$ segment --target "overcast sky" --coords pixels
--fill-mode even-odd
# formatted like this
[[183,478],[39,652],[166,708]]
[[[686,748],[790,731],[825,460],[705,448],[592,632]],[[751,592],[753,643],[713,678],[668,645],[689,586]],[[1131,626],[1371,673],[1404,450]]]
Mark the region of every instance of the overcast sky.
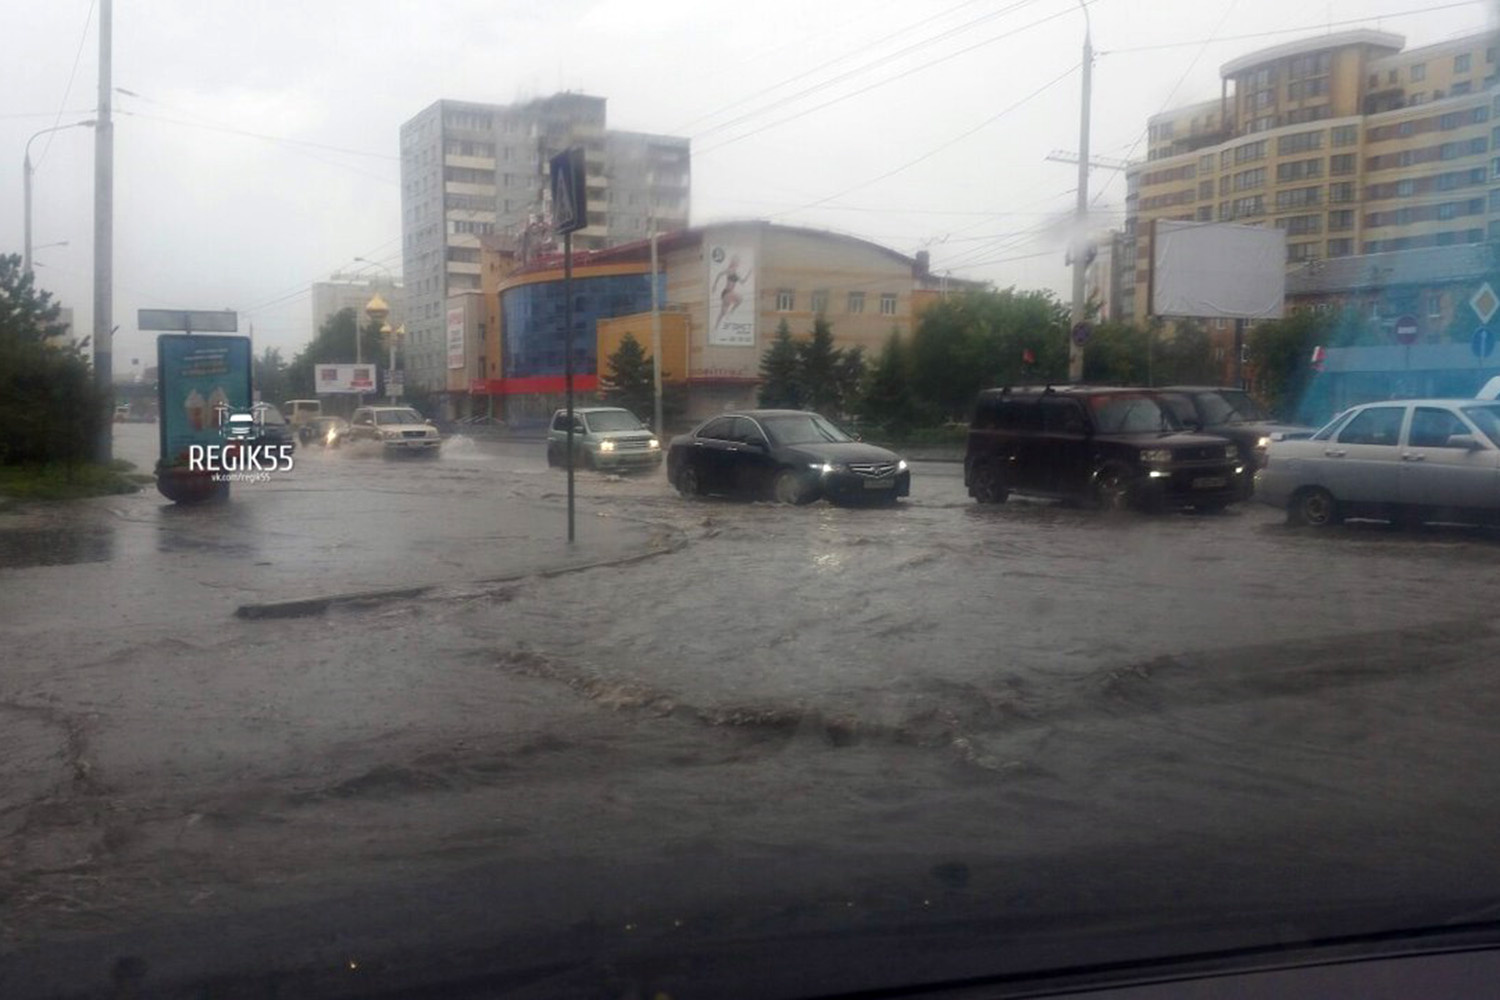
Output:
[[[1050,151],[1077,149],[1083,15],[1077,0],[760,0],[713,4],[703,0],[275,0],[115,0],[114,84],[139,96],[116,94],[115,370],[154,357],[153,336],[134,331],[137,308],[236,308],[258,344],[294,354],[313,332],[308,286],[366,256],[400,270],[399,124],[439,98],[503,103],[570,89],[607,98],[610,127],[690,136],[693,141],[693,222],[759,217],[849,232],[909,253],[928,248],[936,271],[1068,295],[1062,248],[1076,187],[1075,167],[1045,160]],[[1092,145],[1097,157],[1142,157],[1146,117],[1165,108],[1219,95],[1219,65],[1246,52],[1313,34],[1365,26],[1400,33],[1415,46],[1496,27],[1496,0],[1093,0],[1089,6],[1095,49]],[[11,0],[0,50],[0,252],[21,252],[23,147],[37,130],[90,117],[97,103],[98,11],[92,0]],[[77,127],[36,139],[33,215],[38,281],[74,308],[78,329],[91,330],[93,133]],[[1090,177],[1098,229],[1123,218],[1124,176],[1099,168]]]

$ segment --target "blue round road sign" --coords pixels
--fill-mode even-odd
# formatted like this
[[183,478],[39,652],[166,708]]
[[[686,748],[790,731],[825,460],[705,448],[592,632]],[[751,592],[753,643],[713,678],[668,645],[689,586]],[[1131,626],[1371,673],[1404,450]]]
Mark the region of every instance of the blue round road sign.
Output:
[[1086,345],[1092,333],[1092,325],[1085,321],[1075,324],[1071,331],[1073,341],[1077,346],[1082,347]]
[[1490,357],[1494,351],[1496,345],[1494,333],[1488,327],[1481,327],[1475,330],[1471,340],[1471,351],[1477,357],[1482,359]]

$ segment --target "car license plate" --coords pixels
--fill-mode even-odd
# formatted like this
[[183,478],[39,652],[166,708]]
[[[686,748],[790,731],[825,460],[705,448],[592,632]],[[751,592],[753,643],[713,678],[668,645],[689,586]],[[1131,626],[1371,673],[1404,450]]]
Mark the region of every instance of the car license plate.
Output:
[[884,480],[866,480],[864,483],[864,489],[890,489],[894,487],[894,479],[886,479]]
[[1221,489],[1227,487],[1227,479],[1224,477],[1197,477],[1192,482],[1193,489]]

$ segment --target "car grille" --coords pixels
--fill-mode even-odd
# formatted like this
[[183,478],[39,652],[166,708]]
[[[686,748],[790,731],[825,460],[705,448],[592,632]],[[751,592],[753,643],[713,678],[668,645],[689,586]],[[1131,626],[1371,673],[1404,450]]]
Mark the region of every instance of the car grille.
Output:
[[896,471],[896,464],[891,462],[880,462],[876,463],[849,463],[848,468],[854,474],[872,478],[884,478],[893,475]]
[[403,437],[407,439],[420,439],[428,437],[426,431],[420,430],[407,430],[403,432]]
[[1225,457],[1225,445],[1180,446],[1173,449],[1174,462],[1222,461]]
[[649,444],[649,439],[615,439],[615,446],[617,450],[644,450],[648,448]]

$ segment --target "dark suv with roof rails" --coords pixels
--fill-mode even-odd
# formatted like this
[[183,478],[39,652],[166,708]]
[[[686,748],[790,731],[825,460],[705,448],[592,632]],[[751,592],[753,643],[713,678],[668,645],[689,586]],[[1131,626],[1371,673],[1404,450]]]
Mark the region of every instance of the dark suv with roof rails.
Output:
[[979,395],[970,429],[964,471],[967,492],[981,503],[1000,503],[1013,493],[1091,503],[1110,509],[1130,507],[1148,509],[1188,507],[1214,512],[1241,498],[1241,482],[1245,468],[1237,445],[1221,437],[1185,432],[1159,395],[1151,389],[1074,385],[992,388]]

